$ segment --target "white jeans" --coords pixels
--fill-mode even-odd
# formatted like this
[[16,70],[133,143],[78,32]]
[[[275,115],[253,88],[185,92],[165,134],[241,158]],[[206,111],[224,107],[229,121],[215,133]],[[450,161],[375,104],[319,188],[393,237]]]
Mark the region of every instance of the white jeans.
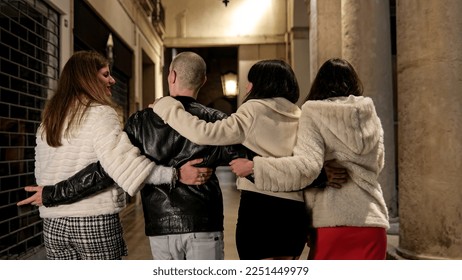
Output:
[[223,231],[218,232],[200,232],[180,234],[157,236],[149,236],[152,255],[154,260],[224,260],[224,246]]

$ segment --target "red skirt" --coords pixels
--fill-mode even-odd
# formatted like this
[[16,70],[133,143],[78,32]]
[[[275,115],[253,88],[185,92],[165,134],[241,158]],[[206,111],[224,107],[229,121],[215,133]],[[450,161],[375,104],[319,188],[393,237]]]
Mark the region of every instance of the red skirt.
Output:
[[325,228],[318,228],[315,230],[314,243],[314,248],[310,248],[310,254],[309,259],[320,260],[383,260],[386,258],[387,240],[386,230],[384,228],[374,227],[327,227]]

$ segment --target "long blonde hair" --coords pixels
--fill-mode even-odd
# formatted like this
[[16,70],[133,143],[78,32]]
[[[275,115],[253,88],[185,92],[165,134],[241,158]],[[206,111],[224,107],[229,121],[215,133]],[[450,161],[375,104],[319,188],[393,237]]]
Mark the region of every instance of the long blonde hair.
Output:
[[55,94],[46,104],[42,116],[42,138],[45,132],[47,144],[53,147],[57,147],[62,145],[62,134],[67,121],[67,127],[64,135],[67,137],[74,126],[79,124],[83,117],[86,110],[93,104],[99,104],[114,107],[111,97],[105,94],[105,89],[97,77],[98,71],[102,68],[109,65],[109,61],[102,55],[94,51],[80,51],[75,53],[67,62],[62,71]]

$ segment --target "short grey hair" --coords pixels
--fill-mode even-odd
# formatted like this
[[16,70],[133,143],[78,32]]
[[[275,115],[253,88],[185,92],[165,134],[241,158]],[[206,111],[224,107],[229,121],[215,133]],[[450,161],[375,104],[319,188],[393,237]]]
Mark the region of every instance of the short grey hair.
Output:
[[170,71],[173,70],[175,71],[179,82],[181,87],[197,91],[199,90],[205,80],[206,76],[206,64],[202,57],[197,54],[193,52],[182,52],[175,56],[170,65]]

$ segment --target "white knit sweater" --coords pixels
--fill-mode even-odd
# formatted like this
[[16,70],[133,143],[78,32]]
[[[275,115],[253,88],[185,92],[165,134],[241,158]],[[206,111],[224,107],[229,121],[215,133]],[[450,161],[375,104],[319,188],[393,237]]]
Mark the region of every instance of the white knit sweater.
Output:
[[[313,227],[356,226],[389,227],[387,209],[378,180],[378,176],[384,166],[384,155],[383,132],[380,120],[376,113],[372,98],[350,96],[324,101],[308,101],[302,107],[302,114],[300,119],[297,143],[294,149],[294,157],[268,158],[258,157],[254,158],[255,183],[257,188],[272,191],[291,191],[304,189],[306,205],[313,210]],[[319,189],[306,188],[318,175],[325,161],[335,159],[339,164],[346,168],[351,179],[340,189],[331,188]]]
[[[301,112],[299,107],[284,98],[258,99],[252,99],[242,104],[237,111],[225,119],[211,123],[205,122],[185,111],[181,103],[170,97],[165,97],[156,102],[154,110],[163,120],[189,140],[200,145],[223,145],[242,144],[256,153],[263,156],[271,156],[278,157],[291,155],[296,141],[298,122]],[[238,189],[251,191],[288,199],[303,201],[303,195],[301,191],[282,193],[278,193],[256,189],[254,184],[245,178],[240,177],[236,180]]]
[[78,128],[74,129],[68,138],[63,137],[62,146],[56,148],[48,146],[45,136],[40,128],[37,132],[37,138],[35,172],[36,180],[38,185],[52,185],[68,178],[91,163],[99,161],[105,170],[122,189],[116,185],[97,194],[72,204],[53,207],[40,207],[40,214],[42,218],[72,217],[117,213],[125,206],[124,190],[132,196],[144,186],[144,182],[151,183],[169,183],[172,177],[172,171],[170,167],[157,166],[144,156],[140,156],[140,150],[132,145],[126,133],[122,131],[119,119],[115,110],[108,106],[96,106],[89,107],[82,121]]

